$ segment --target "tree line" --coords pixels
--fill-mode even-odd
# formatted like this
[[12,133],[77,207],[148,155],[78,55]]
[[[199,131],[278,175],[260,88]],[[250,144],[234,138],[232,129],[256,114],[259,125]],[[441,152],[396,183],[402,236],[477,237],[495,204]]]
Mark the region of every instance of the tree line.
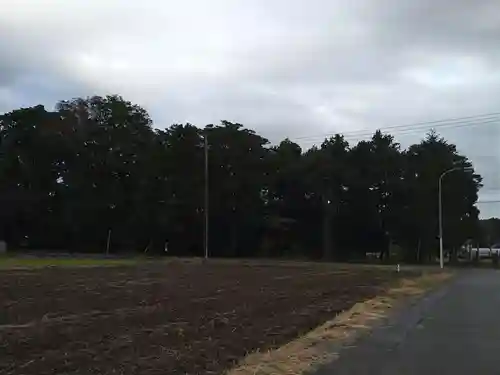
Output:
[[482,247],[487,247],[496,246],[500,245],[500,218],[491,218],[487,219],[480,220],[479,229],[480,227],[480,232],[475,244],[472,245],[478,245]]
[[[300,257],[318,259],[352,259],[376,252],[384,259],[396,244],[403,258],[409,261],[425,261],[434,256],[437,248],[438,220],[438,178],[443,171],[453,167],[472,167],[471,162],[452,145],[431,130],[420,142],[403,150],[390,134],[376,131],[369,140],[350,145],[340,133],[327,138],[320,145],[304,150],[288,138],[273,146],[266,138],[240,124],[227,121],[201,128],[190,124],[175,124],[166,129],[155,129],[148,113],[142,108],[118,96],[94,97],[59,102],[52,112],[41,105],[13,110],[0,116],[0,235],[12,248],[55,249],[78,251],[103,252],[110,229],[112,252],[131,251],[161,253],[167,240],[170,254],[203,256],[205,201],[205,138],[208,145],[209,250],[212,257]],[[455,249],[478,232],[478,209],[474,206],[481,183],[481,175],[457,169],[443,180],[443,215],[445,248]]]

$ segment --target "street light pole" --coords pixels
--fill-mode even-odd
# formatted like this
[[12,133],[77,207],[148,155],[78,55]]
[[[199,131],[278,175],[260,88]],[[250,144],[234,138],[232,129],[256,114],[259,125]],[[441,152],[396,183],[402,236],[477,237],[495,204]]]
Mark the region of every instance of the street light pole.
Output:
[[438,189],[439,198],[438,200],[439,216],[438,221],[439,219],[439,239],[440,259],[440,268],[442,269],[444,268],[443,249],[443,236],[442,215],[442,180],[444,176],[447,172],[442,173],[439,178]]
[[438,206],[439,214],[438,212],[439,218],[438,217],[439,225],[439,236],[440,258],[440,268],[443,269],[444,267],[443,234],[443,229],[442,206],[442,181],[444,176],[452,172],[457,170],[461,170],[466,171],[473,169],[469,167],[455,167],[445,171],[440,175],[438,183]]

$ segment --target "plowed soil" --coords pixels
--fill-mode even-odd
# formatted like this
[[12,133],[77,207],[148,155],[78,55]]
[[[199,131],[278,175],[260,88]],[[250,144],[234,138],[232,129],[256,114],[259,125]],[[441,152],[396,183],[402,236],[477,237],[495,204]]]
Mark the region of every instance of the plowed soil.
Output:
[[314,264],[271,264],[227,262],[189,263],[180,262],[166,263],[122,267],[64,268],[46,268],[34,270],[0,270],[0,373],[21,375],[86,374],[163,374],[221,374],[248,353],[281,345],[319,325],[359,301],[372,297],[401,275],[389,270],[378,268],[329,266]]

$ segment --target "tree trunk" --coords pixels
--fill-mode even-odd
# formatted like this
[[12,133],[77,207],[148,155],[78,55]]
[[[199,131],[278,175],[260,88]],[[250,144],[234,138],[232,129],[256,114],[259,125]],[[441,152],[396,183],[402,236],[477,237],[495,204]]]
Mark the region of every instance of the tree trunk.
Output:
[[238,244],[238,232],[237,234],[238,228],[237,223],[237,219],[233,213],[233,219],[231,222],[230,229],[231,227],[230,234],[230,256],[233,257],[238,256],[237,246]]
[[324,194],[323,199],[323,258],[325,260],[332,260],[333,256],[332,239],[332,235],[331,231],[332,227],[331,218],[331,202]]

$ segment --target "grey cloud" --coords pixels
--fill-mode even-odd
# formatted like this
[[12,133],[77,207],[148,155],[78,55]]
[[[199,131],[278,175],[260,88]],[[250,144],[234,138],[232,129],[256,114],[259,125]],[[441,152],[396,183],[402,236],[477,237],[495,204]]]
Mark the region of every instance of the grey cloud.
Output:
[[434,50],[444,49],[450,51],[464,52],[468,50],[483,54],[491,52],[496,45],[500,31],[500,19],[498,11],[499,5],[496,0],[484,0],[476,2],[465,0],[447,0],[436,2],[429,0],[419,1],[399,2],[395,0],[385,0],[370,7],[372,18],[372,25],[378,25],[372,29],[380,40],[385,40],[402,45],[422,46]]

